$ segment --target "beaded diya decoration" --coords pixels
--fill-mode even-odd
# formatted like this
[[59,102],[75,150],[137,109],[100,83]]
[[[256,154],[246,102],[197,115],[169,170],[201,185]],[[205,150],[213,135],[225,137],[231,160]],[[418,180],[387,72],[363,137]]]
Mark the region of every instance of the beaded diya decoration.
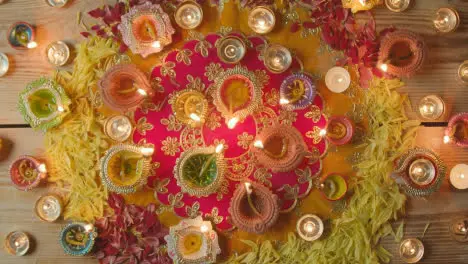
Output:
[[35,41],[35,30],[33,26],[28,23],[24,22],[17,22],[12,25],[9,29],[7,34],[7,38],[8,42],[12,48],[20,50],[24,49],[33,48],[37,47],[37,43]]
[[41,181],[47,177],[47,170],[45,164],[41,162],[37,159],[31,156],[19,156],[10,166],[9,172],[10,174],[10,178],[15,187],[20,190],[27,191],[32,189],[38,186],[41,182]]
[[119,144],[108,149],[100,161],[100,176],[103,183],[113,192],[126,194],[135,192],[145,184],[150,172],[151,155],[155,149],[126,144]]
[[65,253],[69,255],[76,256],[84,256],[88,254],[92,251],[97,235],[97,231],[95,227],[91,224],[84,223],[80,222],[74,222],[70,223],[63,228],[60,234],[60,243]]
[[239,184],[233,195],[233,196],[230,202],[229,212],[231,216],[231,220],[234,225],[240,229],[247,232],[260,234],[265,232],[276,223],[279,213],[278,197],[267,188],[262,185],[253,182],[251,183]]
[[26,122],[30,124],[32,128],[37,129],[45,130],[59,125],[67,114],[68,114],[71,101],[62,87],[54,81],[43,77],[28,84],[26,88],[20,93],[18,107],[19,111],[23,116]]
[[167,243],[167,251],[169,256],[175,264],[191,263],[192,264],[204,264],[215,263],[217,255],[221,253],[218,240],[218,235],[213,229],[210,221],[203,221],[202,217],[199,216],[193,219],[184,219],[179,222],[179,224],[170,227],[169,234],[164,237]]
[[329,119],[326,130],[326,135],[328,140],[333,144],[338,146],[347,144],[351,141],[354,134],[354,125],[352,121],[348,118],[344,116],[334,116]]
[[62,201],[60,197],[54,194],[47,194],[42,196],[36,201],[35,206],[35,212],[38,217],[42,220],[48,222],[55,222],[61,215],[63,210],[63,206]]
[[121,17],[122,21],[119,28],[123,38],[123,42],[130,48],[133,53],[138,54],[145,58],[151,54],[160,52],[163,48],[172,42],[172,36],[175,32],[169,17],[158,4],[152,4],[149,2],[131,8],[129,12]]
[[468,113],[460,113],[452,117],[451,117],[445,130],[445,134],[444,141],[446,143],[452,142],[458,146],[463,147],[468,147]]
[[175,95],[167,102],[172,105],[172,110],[175,116],[179,121],[192,127],[197,127],[204,123],[208,112],[208,100],[206,99],[204,94],[196,90],[186,89],[176,92]]
[[235,64],[241,61],[244,57],[247,49],[245,44],[243,40],[236,36],[226,36],[216,41],[215,45],[217,48],[217,54],[219,58],[222,62],[231,64]]
[[14,231],[9,233],[5,239],[4,246],[6,251],[10,254],[16,256],[23,256],[27,254],[30,248],[30,244],[31,244],[29,236],[24,232],[20,231]]
[[141,104],[149,96],[153,96],[153,92],[150,81],[149,81],[147,76],[133,64],[119,64],[107,71],[98,83],[104,103],[114,110],[124,112],[133,110]]
[[303,109],[307,107],[311,104],[317,93],[317,89],[314,83],[310,77],[306,74],[302,73],[296,73],[287,77],[283,82],[280,88],[280,103],[285,107],[295,109]]
[[192,196],[199,197],[205,197],[216,192],[221,185],[224,179],[224,173],[226,165],[223,155],[223,150],[224,146],[220,144],[216,146],[191,148],[182,153],[180,157],[177,160],[173,172],[178,185],[181,187],[181,191],[187,193]]
[[335,173],[333,173],[328,175],[320,182],[319,188],[321,192],[327,200],[332,201],[336,201],[341,199],[345,196],[348,189],[348,186],[346,181],[343,176],[340,175]]
[[446,167],[437,155],[433,152],[427,149],[421,148],[414,148],[405,153],[396,161],[395,168],[395,173],[400,175],[404,182],[403,186],[402,186],[407,194],[413,196],[427,196],[438,190],[442,183],[446,173]]
[[384,71],[392,75],[399,77],[410,77],[422,68],[426,55],[426,49],[424,41],[420,36],[412,32],[404,30],[398,30],[387,34],[382,38],[379,54],[380,68]]

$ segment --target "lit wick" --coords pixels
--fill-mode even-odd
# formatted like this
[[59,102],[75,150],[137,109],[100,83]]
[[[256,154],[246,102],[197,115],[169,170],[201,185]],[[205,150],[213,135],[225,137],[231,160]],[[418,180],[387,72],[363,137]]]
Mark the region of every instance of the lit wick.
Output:
[[287,99],[281,98],[280,101],[281,106],[282,105],[289,104],[289,100]]
[[202,224],[200,227],[200,231],[203,233],[207,232],[209,228],[208,227],[206,224]]
[[253,203],[251,195],[253,191],[253,188],[251,184],[252,183],[246,182],[244,184],[246,190],[248,203],[253,212],[258,215],[261,215],[256,208],[254,203]]
[[46,165],[44,164],[40,164],[37,168],[38,171],[42,173],[46,173],[47,172]]
[[65,110],[63,106],[59,105],[57,108],[58,111],[60,112],[64,112]]
[[265,148],[264,147],[263,142],[260,140],[256,140],[254,143],[254,147],[261,149]]
[[451,141],[450,137],[446,135],[446,136],[443,137],[443,142],[446,144],[450,142]]
[[380,68],[383,72],[387,72],[388,70],[388,64],[387,63],[383,63],[379,66]]
[[94,227],[92,224],[88,224],[84,226],[85,232],[89,232],[88,233],[92,231]]
[[143,89],[139,88],[138,87],[137,92],[143,96],[147,97],[146,96],[148,95],[146,91]]
[[304,224],[304,228],[307,233],[313,233],[315,231],[316,227],[316,225],[311,221],[309,221]]
[[239,119],[238,117],[233,117],[235,118],[232,118],[229,120],[227,125],[229,129],[233,129],[236,125],[238,123]]
[[154,48],[160,48],[161,46],[161,45],[160,41],[155,41],[150,45]]
[[150,147],[142,147],[140,150],[143,155],[143,156],[147,157],[152,156],[154,152],[154,148]]
[[28,43],[27,44],[27,48],[32,49],[37,47],[38,46],[37,42],[33,41],[32,41]]
[[327,130],[325,129],[321,129],[319,133],[320,136],[323,137],[327,134]]
[[200,116],[196,115],[198,114],[192,113],[188,116],[191,118],[191,119],[197,122],[200,122],[201,120]]

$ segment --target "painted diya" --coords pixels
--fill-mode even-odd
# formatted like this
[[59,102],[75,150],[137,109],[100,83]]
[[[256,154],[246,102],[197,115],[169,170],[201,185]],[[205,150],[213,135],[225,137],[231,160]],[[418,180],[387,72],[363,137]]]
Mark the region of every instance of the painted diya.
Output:
[[426,55],[426,50],[424,40],[418,35],[412,32],[404,30],[398,30],[393,32],[386,34],[381,41],[381,47],[379,53],[379,61],[385,66],[381,66],[382,69],[392,75],[399,77],[410,77],[422,68]]
[[163,48],[172,42],[172,36],[175,32],[169,17],[158,4],[152,4],[149,2],[131,8],[129,12],[122,16],[122,21],[119,27],[124,43],[130,48],[133,53],[138,54],[145,58],[151,54],[160,52]]
[[285,172],[294,170],[298,165],[302,163],[303,159],[307,154],[307,147],[300,132],[295,128],[291,126],[283,124],[277,124],[265,128],[258,134],[255,142],[251,145],[251,149],[258,163],[264,167],[270,169],[274,172]]
[[141,104],[148,96],[152,96],[153,92],[150,81],[149,81],[147,76],[133,64],[119,64],[108,70],[98,83],[104,103],[114,110],[122,112],[131,111]]
[[405,153],[396,161],[395,172],[401,176],[404,182],[403,188],[408,195],[417,196],[426,196],[431,194],[439,189],[442,183],[446,173],[446,167],[436,154],[427,149],[419,148],[414,148]]
[[336,201],[342,199],[345,195],[348,189],[347,183],[345,179],[341,175],[334,173],[330,174],[324,178],[321,182],[320,186],[320,190],[321,192],[327,200],[332,201]]
[[459,113],[451,118],[448,123],[448,125],[445,131],[445,136],[448,140],[448,142],[452,142],[461,147],[468,147],[468,113]]
[[234,193],[230,203],[229,211],[231,218],[233,224],[240,229],[247,232],[260,234],[265,232],[275,224],[279,215],[278,197],[267,188],[262,185],[252,182],[253,183],[240,184]]
[[22,49],[34,48],[37,47],[37,43],[35,41],[35,30],[33,26],[28,23],[24,22],[17,22],[12,25],[8,31],[7,38],[9,43],[12,48],[21,50]]
[[167,243],[167,250],[169,257],[173,260],[174,264],[193,263],[193,264],[202,263],[215,263],[217,255],[221,253],[218,240],[218,235],[213,229],[210,221],[205,221],[199,216],[194,219],[184,219],[179,222],[179,224],[170,227],[169,235],[164,236]]
[[303,109],[310,105],[315,97],[316,93],[316,87],[311,78],[307,75],[303,73],[297,73],[289,76],[284,80],[280,88],[280,102],[283,106],[290,107],[293,109]]
[[189,195],[197,197],[206,197],[218,190],[221,185],[224,178],[224,173],[226,165],[223,153],[223,145],[219,145],[217,146],[191,148],[182,153],[180,157],[176,161],[176,165],[174,168],[174,176],[177,181],[177,185],[181,187],[182,192],[188,193]]
[[63,229],[60,234],[60,243],[65,253],[69,255],[76,256],[84,256],[90,253],[93,248],[97,234],[96,228],[91,224],[89,224],[78,222],[67,224]]
[[41,181],[47,177],[47,172],[45,164],[41,162],[35,158],[31,156],[19,156],[10,166],[9,173],[10,171],[10,178],[15,187],[20,190],[27,191],[32,189],[38,186],[41,182]]
[[179,121],[192,127],[198,126],[204,123],[208,110],[208,102],[203,93],[196,90],[191,90],[187,89],[179,91],[169,100],[169,104],[171,104],[173,112],[175,116]]
[[354,125],[352,121],[348,118],[344,116],[338,116],[334,117],[331,117],[328,121],[326,132],[327,139],[333,144],[338,146],[346,144],[350,142],[354,134]]
[[120,144],[114,146],[107,150],[100,162],[100,176],[103,183],[113,192],[126,194],[135,192],[145,184],[150,172],[151,155],[146,155],[146,148],[133,145],[128,145]]
[[45,130],[59,125],[67,114],[68,114],[71,101],[61,86],[52,80],[44,78],[42,78],[27,85],[27,87],[20,94],[18,107],[19,111],[23,116],[26,122],[30,124],[32,128],[37,129]]

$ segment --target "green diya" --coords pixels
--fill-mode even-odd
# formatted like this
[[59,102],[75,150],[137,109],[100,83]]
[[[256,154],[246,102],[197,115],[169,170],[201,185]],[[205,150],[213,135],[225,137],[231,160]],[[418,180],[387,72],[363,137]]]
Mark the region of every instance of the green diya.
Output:
[[61,86],[52,80],[43,77],[38,80],[29,83],[25,89],[20,93],[19,98],[18,109],[23,116],[26,122],[30,124],[32,128],[36,129],[47,130],[60,124],[68,113],[71,101]]
[[342,199],[345,195],[347,191],[348,188],[346,180],[340,175],[335,173],[329,175],[325,177],[320,185],[320,188],[322,193],[325,197],[328,200],[332,201],[336,201]]

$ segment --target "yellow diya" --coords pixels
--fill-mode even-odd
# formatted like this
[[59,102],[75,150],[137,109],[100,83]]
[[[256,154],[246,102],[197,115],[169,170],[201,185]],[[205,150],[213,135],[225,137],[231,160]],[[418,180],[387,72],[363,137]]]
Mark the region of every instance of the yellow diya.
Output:
[[200,92],[195,90],[183,90],[176,93],[173,98],[170,99],[169,102],[171,104],[173,113],[178,120],[183,123],[194,127],[198,126],[204,123],[208,110],[208,102],[204,95]]

